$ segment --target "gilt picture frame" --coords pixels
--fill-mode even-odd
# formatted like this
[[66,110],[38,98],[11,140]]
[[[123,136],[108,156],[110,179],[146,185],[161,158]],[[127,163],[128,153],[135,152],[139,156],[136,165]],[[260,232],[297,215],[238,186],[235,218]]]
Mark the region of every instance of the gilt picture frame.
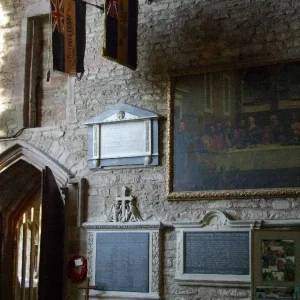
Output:
[[208,66],[193,70],[181,70],[170,72],[169,76],[168,109],[168,141],[167,192],[169,200],[213,199],[236,198],[282,197],[300,196],[300,60],[271,61],[247,64]]

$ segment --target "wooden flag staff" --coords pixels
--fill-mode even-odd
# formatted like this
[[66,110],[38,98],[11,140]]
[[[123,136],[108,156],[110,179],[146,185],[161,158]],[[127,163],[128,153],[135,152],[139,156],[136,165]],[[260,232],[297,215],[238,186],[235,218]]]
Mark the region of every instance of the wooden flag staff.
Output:
[[89,5],[99,9],[101,10],[101,13],[104,13],[104,5],[103,4],[99,5],[98,5],[85,1],[82,0],[82,2],[83,2]]

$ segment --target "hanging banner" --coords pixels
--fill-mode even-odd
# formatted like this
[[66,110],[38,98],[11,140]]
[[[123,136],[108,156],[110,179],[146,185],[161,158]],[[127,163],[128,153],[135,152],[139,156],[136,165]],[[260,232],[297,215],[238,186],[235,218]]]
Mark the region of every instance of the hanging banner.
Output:
[[138,0],[105,0],[105,38],[103,52],[103,56],[120,64],[135,70],[137,66],[137,38],[138,4]]
[[52,41],[53,63],[53,69],[70,75],[75,76],[79,73],[83,74],[84,70],[85,37],[86,11],[86,3],[80,0],[51,0],[52,26]]

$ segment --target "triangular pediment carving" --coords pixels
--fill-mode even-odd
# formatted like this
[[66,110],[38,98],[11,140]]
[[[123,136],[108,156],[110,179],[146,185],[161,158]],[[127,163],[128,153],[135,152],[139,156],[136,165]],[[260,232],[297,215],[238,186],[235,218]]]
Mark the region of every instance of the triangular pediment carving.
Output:
[[160,117],[155,113],[130,105],[120,103],[99,115],[88,120],[84,123],[85,125],[100,124],[102,123],[117,122],[127,121],[141,119],[155,119]]

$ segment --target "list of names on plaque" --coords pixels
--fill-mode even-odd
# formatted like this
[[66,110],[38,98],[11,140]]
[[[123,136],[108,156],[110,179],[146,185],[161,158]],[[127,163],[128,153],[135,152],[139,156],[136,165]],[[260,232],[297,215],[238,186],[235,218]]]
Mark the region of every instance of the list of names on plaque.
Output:
[[129,122],[109,124],[103,124],[101,127],[101,158],[106,158],[129,157],[143,155],[145,155],[146,150],[145,141],[145,125],[144,121],[137,121],[133,122]]
[[98,290],[109,291],[136,292],[147,293],[149,292],[149,233],[141,232],[98,232],[96,239],[96,262],[95,285]]
[[184,255],[184,273],[203,274],[236,275],[250,275],[249,236],[249,232],[185,232]]

